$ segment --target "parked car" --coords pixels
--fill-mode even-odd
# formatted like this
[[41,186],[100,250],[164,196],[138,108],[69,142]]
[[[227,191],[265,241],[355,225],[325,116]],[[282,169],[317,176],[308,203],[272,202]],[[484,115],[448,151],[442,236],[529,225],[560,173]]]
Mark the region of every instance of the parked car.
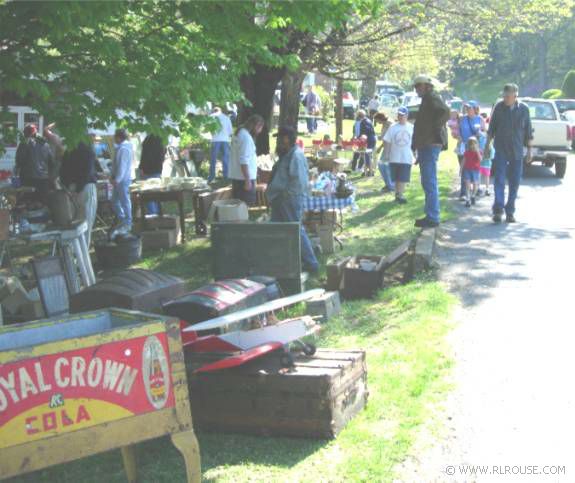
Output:
[[393,82],[385,81],[376,81],[376,92],[381,96],[388,95],[392,95],[398,98],[402,97],[404,95],[404,91],[399,84]]
[[358,108],[358,101],[354,99],[352,94],[350,92],[346,92],[343,96],[343,115],[344,119],[355,119],[355,115]]
[[572,150],[575,150],[575,99],[554,99],[553,101],[557,107],[558,111],[571,126],[572,140]]
[[567,165],[567,159],[571,149],[573,138],[573,133],[570,125],[560,114],[555,102],[547,99],[521,98],[520,100],[528,106],[530,113],[533,129],[533,161],[538,162],[548,167],[554,167],[556,177],[563,178],[565,174]]
[[415,92],[409,92],[404,95],[402,100],[402,104],[404,107],[419,106],[421,103],[421,99],[417,93]]

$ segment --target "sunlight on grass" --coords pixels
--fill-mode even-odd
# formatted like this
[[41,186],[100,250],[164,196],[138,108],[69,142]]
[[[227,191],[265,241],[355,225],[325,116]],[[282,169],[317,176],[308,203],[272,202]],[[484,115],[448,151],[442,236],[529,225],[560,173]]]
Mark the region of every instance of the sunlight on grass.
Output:
[[[434,404],[441,402],[449,388],[445,377],[452,364],[444,336],[450,328],[450,316],[455,300],[431,274],[426,274],[406,285],[385,288],[374,299],[342,303],[342,313],[325,324],[319,343],[322,347],[345,349],[364,349],[367,354],[369,400],[367,406],[334,441],[270,438],[225,434],[199,433],[204,481],[233,482],[366,481],[392,481],[395,465],[404,459],[414,440],[418,427],[432,416]],[[346,212],[344,216],[344,249],[335,255],[385,255],[405,240],[417,233],[412,221],[422,215],[423,195],[419,182],[419,171],[415,166],[407,193],[408,205],[394,204],[392,196],[379,193],[383,183],[379,177],[355,179],[360,211],[354,214]],[[211,256],[209,239],[193,238],[184,245],[163,253],[147,255],[140,266],[181,277],[186,280],[191,289],[211,281]],[[125,482],[119,451],[113,451],[12,480],[22,482],[56,481],[61,482]],[[144,482],[184,482],[184,465],[180,455],[166,437],[138,445],[140,480]],[[443,205],[442,220],[453,216],[445,201],[452,188],[458,164],[452,151],[442,154],[440,162],[440,188]],[[319,276],[312,279],[313,285],[322,286],[326,268],[322,266]],[[290,310],[290,316],[301,312],[302,306]],[[328,257],[321,257],[323,265]]]

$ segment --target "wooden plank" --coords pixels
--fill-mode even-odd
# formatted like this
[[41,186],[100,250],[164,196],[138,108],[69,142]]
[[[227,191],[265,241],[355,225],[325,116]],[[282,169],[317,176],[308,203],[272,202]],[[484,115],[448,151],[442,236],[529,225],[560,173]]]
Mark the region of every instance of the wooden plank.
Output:
[[384,258],[383,262],[383,266],[384,270],[390,267],[404,257],[408,255],[412,247],[413,240],[409,239],[404,242],[400,245]]

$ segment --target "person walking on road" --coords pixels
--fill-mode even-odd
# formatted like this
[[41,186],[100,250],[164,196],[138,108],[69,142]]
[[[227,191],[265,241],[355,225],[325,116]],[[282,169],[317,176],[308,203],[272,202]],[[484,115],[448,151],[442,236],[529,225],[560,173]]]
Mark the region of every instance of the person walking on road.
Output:
[[434,90],[432,79],[424,74],[414,78],[414,87],[417,93],[422,99],[415,123],[412,144],[412,149],[417,152],[417,162],[420,166],[421,183],[425,194],[425,216],[414,223],[416,227],[426,228],[438,226],[440,221],[440,212],[439,193],[437,177],[437,162],[441,150],[446,150],[448,144],[446,124],[449,118],[450,112],[449,108],[441,98]]
[[[493,208],[493,222],[501,223],[504,210],[507,224],[515,222],[515,204],[522,174],[523,167],[524,149],[527,149],[526,160],[527,164],[531,162],[533,133],[529,110],[526,104],[518,101],[518,86],[514,84],[505,84],[503,91],[503,100],[496,104],[491,115],[485,152],[489,156],[492,141],[495,148],[495,154],[492,165],[495,197]],[[507,202],[505,202],[505,187],[506,183],[510,184]]]
[[207,180],[209,184],[215,179],[216,173],[217,157],[221,154],[223,178],[226,179],[228,176],[228,171],[230,152],[230,140],[233,134],[233,128],[230,118],[222,112],[221,108],[215,107],[211,116],[219,122],[219,130],[212,135],[211,146],[211,154],[209,175]]
[[[469,140],[472,136],[478,141],[480,149],[484,149],[484,142],[480,141],[483,137],[484,140],[485,123],[477,111],[478,107],[479,107],[476,101],[470,101],[465,104],[466,115],[461,118],[459,124],[459,133],[458,156],[461,173],[463,174],[464,155]],[[466,200],[466,187],[464,179],[462,175],[461,182],[460,197],[462,200]]]

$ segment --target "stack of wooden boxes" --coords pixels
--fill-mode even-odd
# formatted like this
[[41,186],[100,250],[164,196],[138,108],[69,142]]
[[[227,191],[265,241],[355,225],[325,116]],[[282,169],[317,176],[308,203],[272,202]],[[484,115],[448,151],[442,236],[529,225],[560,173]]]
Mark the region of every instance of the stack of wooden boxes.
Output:
[[172,215],[165,215],[163,216],[147,216],[144,224],[139,220],[135,221],[134,226],[134,231],[140,235],[142,240],[142,246],[143,250],[155,250],[172,248],[181,242],[181,230],[179,217]]
[[327,210],[329,211],[311,212],[306,212],[304,223],[306,230],[312,239],[316,238],[322,250],[323,254],[331,254],[335,252],[334,233],[337,222],[337,212],[334,210]]

